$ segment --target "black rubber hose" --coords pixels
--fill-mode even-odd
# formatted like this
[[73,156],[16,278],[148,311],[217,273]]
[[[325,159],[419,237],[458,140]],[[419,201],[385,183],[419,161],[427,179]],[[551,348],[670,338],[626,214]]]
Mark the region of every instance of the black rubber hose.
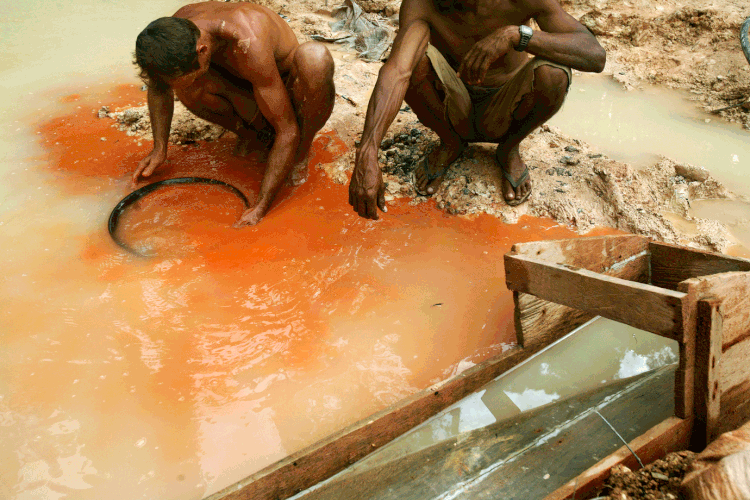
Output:
[[750,23],[750,16],[744,22],[740,30],[740,41],[743,52],[749,64],[750,62],[750,43],[749,39]]
[[133,203],[154,191],[164,186],[188,184],[206,184],[223,186],[227,188],[242,200],[246,208],[249,207],[249,202],[246,197],[240,190],[233,186],[224,182],[215,179],[195,177],[185,177],[181,178],[173,178],[164,180],[149,184],[134,191],[129,194],[116,205],[109,216],[108,225],[108,230],[111,237],[115,243],[125,250],[136,255],[143,256],[151,256],[147,254],[140,253],[123,242],[116,235],[116,231],[120,216],[125,209]]

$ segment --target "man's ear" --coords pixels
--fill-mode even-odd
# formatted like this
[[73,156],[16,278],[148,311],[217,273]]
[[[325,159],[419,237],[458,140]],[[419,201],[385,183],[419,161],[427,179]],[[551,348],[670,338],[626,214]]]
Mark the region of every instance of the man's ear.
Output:
[[207,45],[198,43],[200,44],[197,45],[197,53],[200,55],[204,55],[208,52],[208,48]]

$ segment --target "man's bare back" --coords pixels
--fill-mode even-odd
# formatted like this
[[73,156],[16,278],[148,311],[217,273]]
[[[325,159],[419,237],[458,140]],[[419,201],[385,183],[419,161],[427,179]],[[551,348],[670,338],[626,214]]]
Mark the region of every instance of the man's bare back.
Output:
[[[378,219],[377,209],[385,211],[384,187],[377,159],[377,148],[405,98],[422,123],[435,130],[442,143],[425,157],[415,172],[415,190],[427,196],[434,193],[448,168],[460,155],[468,142],[494,142],[498,144],[496,158],[503,177],[503,194],[508,204],[518,204],[529,196],[531,189],[530,177],[518,151],[519,142],[560,108],[570,81],[570,68],[586,71],[602,71],[604,64],[604,51],[590,32],[562,9],[557,0],[404,0],[400,13],[400,28],[388,60],[382,68],[371,99],[350,185],[349,201],[355,211],[365,218]],[[541,29],[532,31],[527,25],[533,18]]]
[[167,144],[175,94],[191,112],[238,134],[238,152],[262,146],[262,134],[271,142],[268,163],[256,204],[243,214],[237,225],[256,224],[266,213],[284,181],[296,165],[305,164],[314,135],[324,125],[331,113],[335,93],[333,85],[333,61],[325,46],[314,42],[299,45],[293,32],[279,16],[265,7],[246,3],[205,2],[181,7],[172,18],[163,18],[153,22],[139,35],[136,45],[136,61],[149,84],[148,101],[154,135],[154,149],[139,165],[133,177],[134,182],[151,174],[166,158]]

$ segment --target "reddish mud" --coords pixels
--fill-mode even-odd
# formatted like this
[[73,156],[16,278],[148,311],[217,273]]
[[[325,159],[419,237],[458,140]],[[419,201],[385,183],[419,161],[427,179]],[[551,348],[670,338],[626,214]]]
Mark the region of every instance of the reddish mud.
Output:
[[[120,229],[122,238],[134,242],[158,239],[159,256],[143,258],[127,254],[110,240],[104,219],[86,239],[75,259],[62,265],[39,262],[34,284],[43,296],[4,296],[13,310],[5,343],[15,349],[0,372],[8,381],[12,396],[0,402],[24,424],[9,443],[9,450],[44,449],[45,464],[74,455],[83,465],[51,472],[47,483],[78,498],[100,498],[118,490],[124,499],[142,496],[200,498],[458,371],[499,353],[514,342],[511,294],[505,289],[502,257],[514,242],[575,236],[572,232],[547,220],[526,218],[509,226],[490,216],[448,217],[431,202],[415,206],[395,201],[377,223],[359,218],[347,204],[347,186],[332,183],[320,169],[349,150],[334,131],[315,139],[308,181],[299,187],[285,187],[267,217],[257,227],[232,228],[243,207],[236,197],[220,187],[186,186],[160,190],[147,197],[125,215]],[[39,129],[62,198],[98,193],[116,199],[129,193],[129,176],[151,147],[116,130],[93,113],[96,96],[69,98],[81,106],[77,112],[48,121]],[[230,136],[215,142],[169,148],[169,161],[148,181],[185,176],[213,177],[236,186],[252,200],[264,169],[258,154],[245,159],[233,157]],[[16,491],[40,492],[38,468],[30,474],[31,458],[18,459]],[[121,101],[109,106],[138,103],[145,96],[133,86],[118,89]],[[65,439],[39,430],[67,424]]]

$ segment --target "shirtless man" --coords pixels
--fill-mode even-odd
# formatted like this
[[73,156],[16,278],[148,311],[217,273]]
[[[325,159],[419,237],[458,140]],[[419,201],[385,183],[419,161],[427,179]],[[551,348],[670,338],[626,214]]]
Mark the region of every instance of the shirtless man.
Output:
[[[601,72],[605,64],[605,52],[588,30],[564,11],[556,0],[403,0],[400,12],[400,28],[388,60],[382,67],[371,98],[349,188],[349,203],[360,216],[377,220],[377,208],[385,212],[384,185],[378,163],[378,147],[405,99],[421,121],[437,133],[442,142],[419,163],[415,172],[415,189],[425,195],[434,194],[451,164],[460,156],[468,142],[497,143],[496,160],[503,174],[502,191],[508,205],[516,205],[526,200],[532,189],[528,171],[519,154],[520,141],[560,109],[570,84],[571,68],[588,72]],[[532,31],[528,24],[533,18],[541,29]]]
[[299,43],[287,23],[272,11],[262,6],[246,3],[207,2],[184,6],[172,16],[154,21],[141,32],[136,41],[135,61],[148,85],[148,103],[154,138],[154,149],[140,163],[133,177],[134,182],[149,175],[165,161],[175,95],[194,114],[238,134],[236,153],[245,154],[255,147],[265,147],[272,141],[268,162],[255,205],[243,213],[237,225],[255,225],[265,216],[280,188],[295,166],[306,163],[312,140],[329,118],[334,104],[333,59],[325,46],[316,42]]

